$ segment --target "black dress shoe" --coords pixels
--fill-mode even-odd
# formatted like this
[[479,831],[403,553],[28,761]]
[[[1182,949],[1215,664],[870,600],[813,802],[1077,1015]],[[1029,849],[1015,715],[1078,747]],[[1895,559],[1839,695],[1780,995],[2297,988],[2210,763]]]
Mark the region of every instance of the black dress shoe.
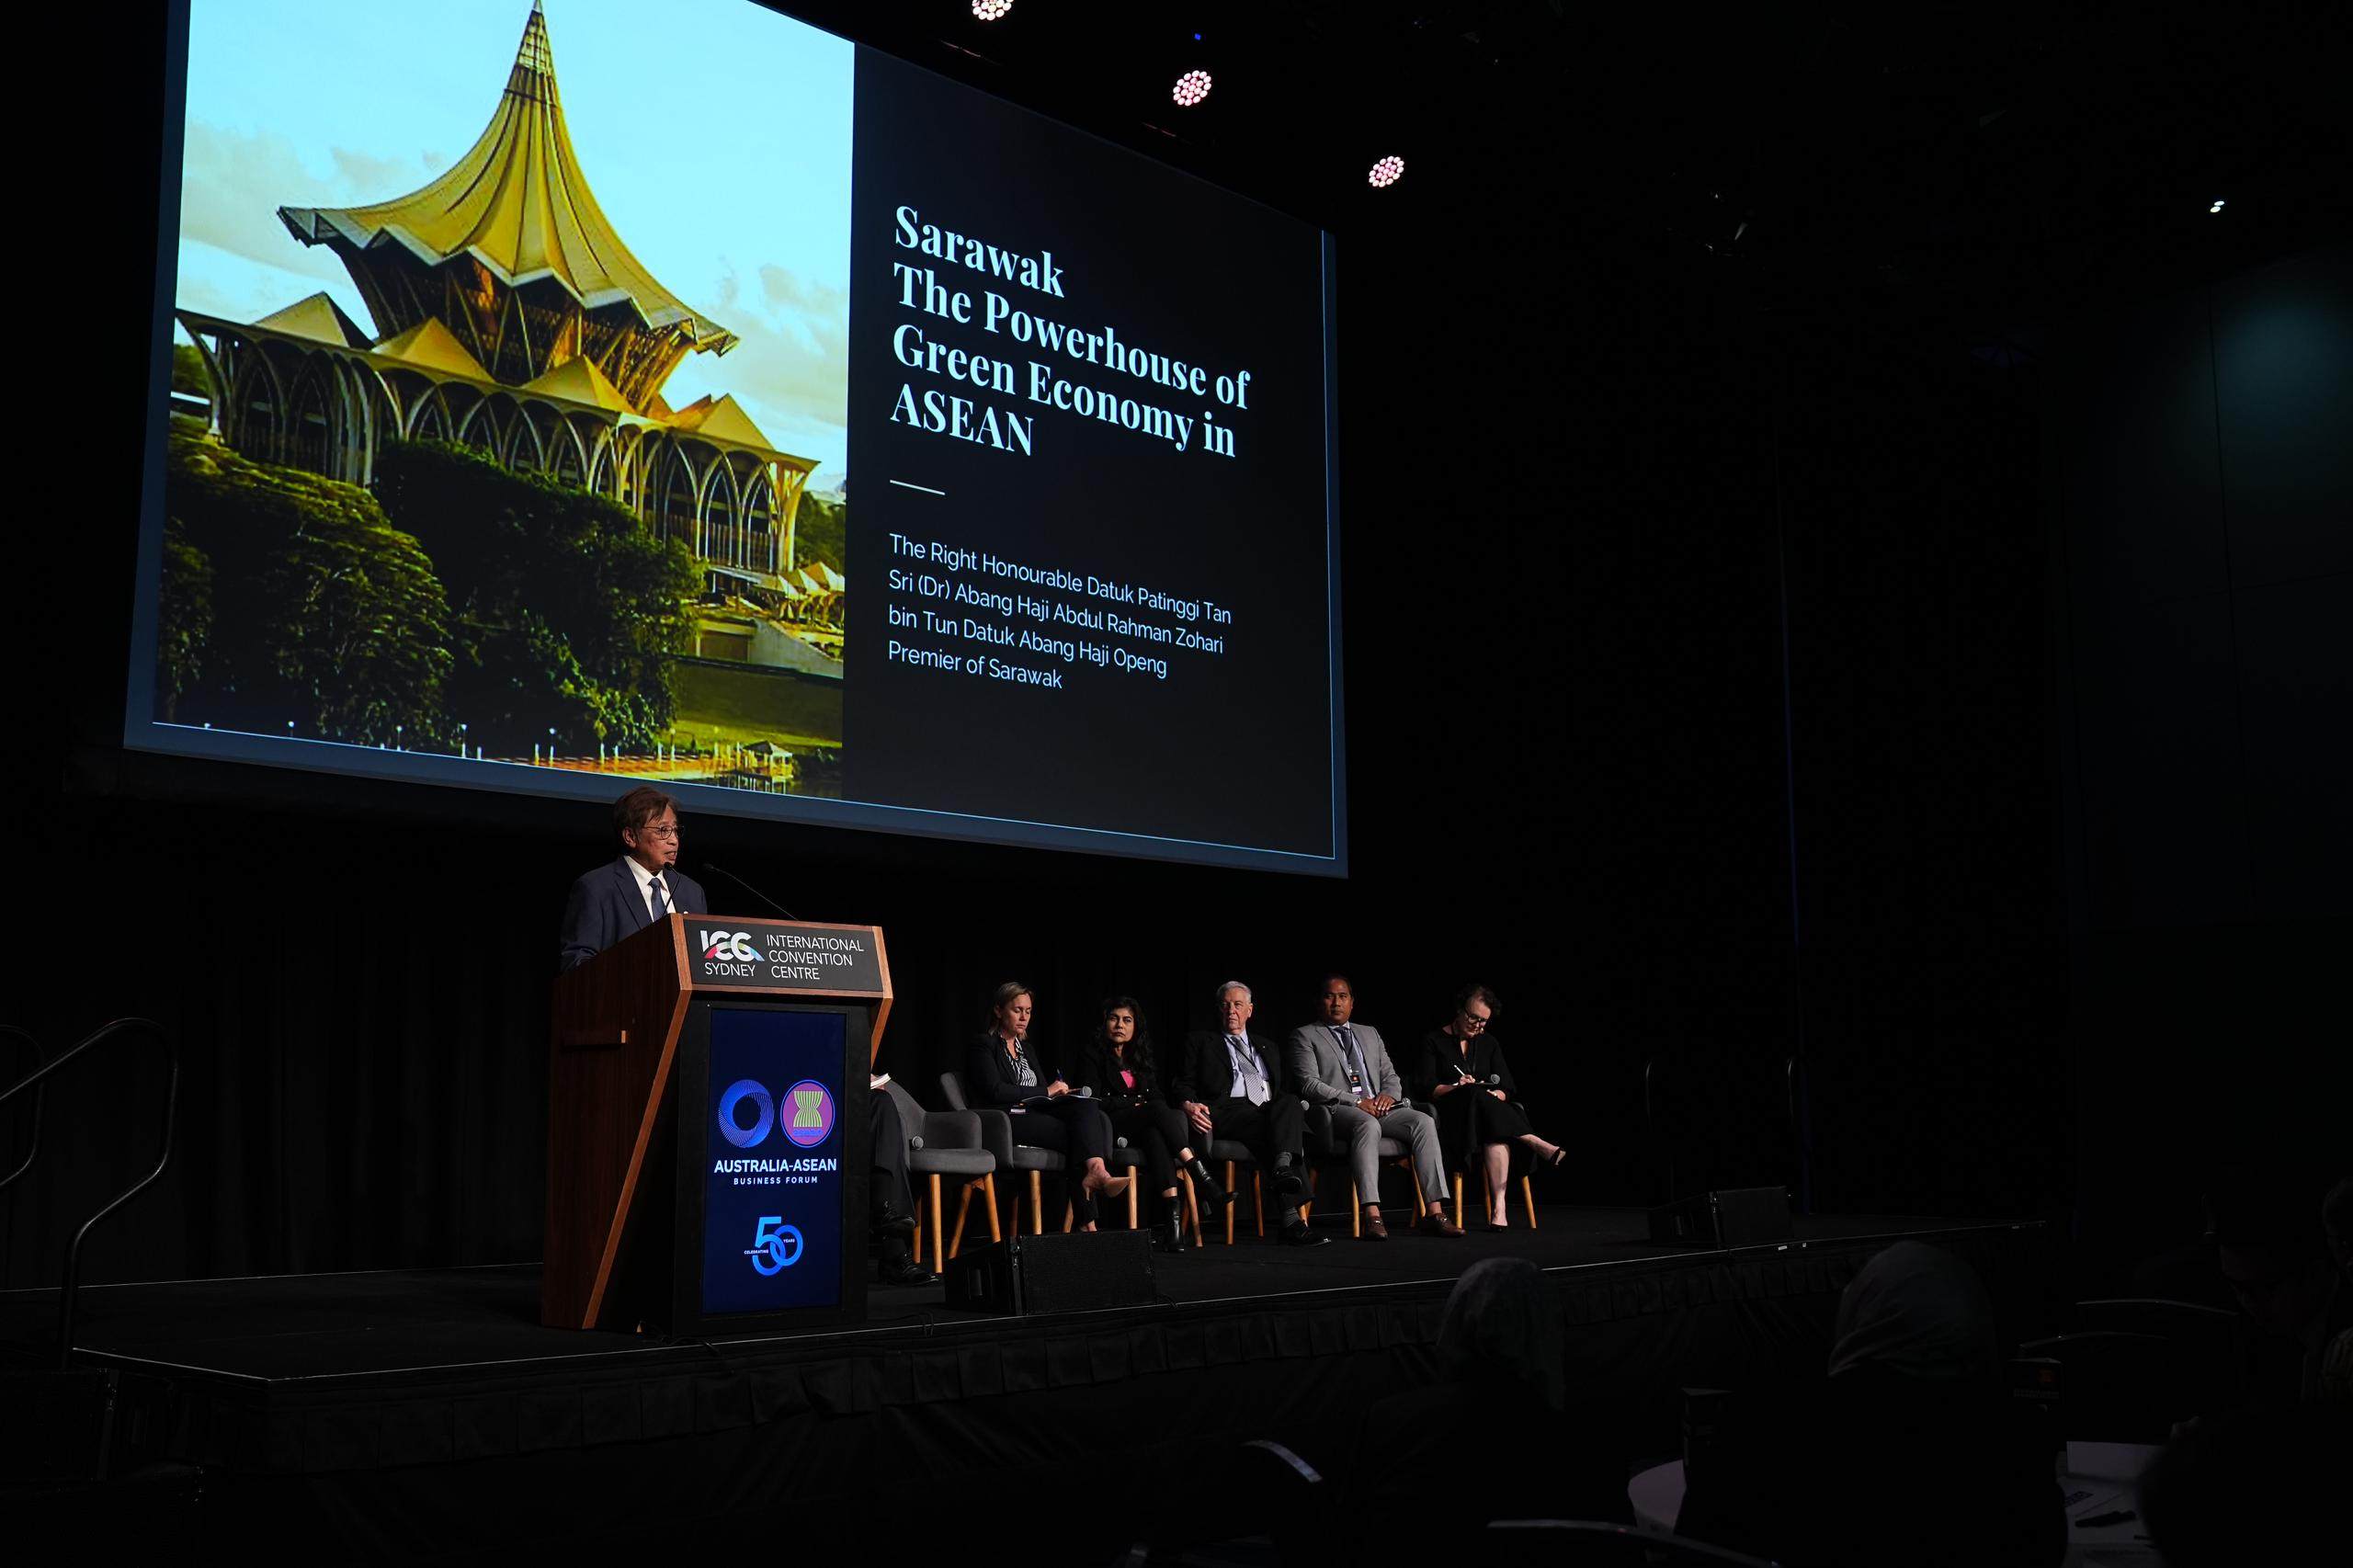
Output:
[[1330,1241],[1330,1237],[1314,1233],[1304,1222],[1289,1225],[1281,1232],[1280,1240],[1283,1244],[1295,1247],[1308,1247],[1324,1245]]
[[871,1224],[872,1234],[877,1238],[894,1237],[903,1240],[911,1240],[915,1231],[915,1221],[912,1215],[898,1212],[887,1205],[876,1206]]
[[909,1256],[894,1260],[885,1260],[880,1267],[878,1275],[881,1285],[890,1287],[919,1287],[938,1284],[942,1277],[932,1272]]
[[938,1283],[940,1278],[914,1257],[904,1241],[893,1239],[884,1242],[878,1264],[878,1278],[882,1285],[895,1287],[915,1287]]

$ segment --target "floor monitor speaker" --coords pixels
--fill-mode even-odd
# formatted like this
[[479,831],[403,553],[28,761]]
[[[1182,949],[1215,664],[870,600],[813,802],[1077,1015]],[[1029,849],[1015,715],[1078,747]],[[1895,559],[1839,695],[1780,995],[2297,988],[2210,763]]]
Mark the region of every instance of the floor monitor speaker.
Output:
[[1086,1311],[1152,1304],[1158,1300],[1150,1233],[1142,1230],[1016,1235],[1001,1243],[967,1249],[948,1263],[945,1283],[947,1305],[962,1310],[1013,1314]]
[[1654,1242],[1683,1245],[1734,1247],[1787,1240],[1791,1234],[1787,1189],[1779,1187],[1711,1190],[1649,1210],[1650,1234]]

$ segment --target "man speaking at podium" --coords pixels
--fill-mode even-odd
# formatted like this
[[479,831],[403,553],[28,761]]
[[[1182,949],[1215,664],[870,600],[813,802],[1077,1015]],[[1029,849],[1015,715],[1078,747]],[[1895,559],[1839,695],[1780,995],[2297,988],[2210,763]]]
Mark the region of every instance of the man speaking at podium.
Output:
[[672,912],[701,915],[710,913],[703,887],[676,869],[680,835],[675,800],[656,788],[642,785],[628,791],[613,804],[613,821],[623,852],[614,862],[582,875],[572,886],[561,928],[560,969],[568,971]]
[[[680,835],[675,799],[655,788],[640,785],[615,801],[612,818],[623,852],[614,862],[584,874],[572,885],[560,930],[560,970],[569,971],[673,912],[704,916],[710,913],[703,888],[676,868]],[[878,1078],[870,1103],[871,1235],[881,1244],[879,1276],[885,1285],[910,1286],[933,1283],[938,1278],[914,1260],[909,1242],[915,1229],[904,1126],[892,1097],[881,1091]]]

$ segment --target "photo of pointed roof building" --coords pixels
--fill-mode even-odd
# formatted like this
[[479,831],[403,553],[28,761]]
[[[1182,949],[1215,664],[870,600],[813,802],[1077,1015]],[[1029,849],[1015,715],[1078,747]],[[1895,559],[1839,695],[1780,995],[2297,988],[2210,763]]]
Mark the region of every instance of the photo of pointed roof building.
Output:
[[386,439],[442,439],[478,449],[512,472],[537,472],[621,504],[664,538],[684,543],[712,590],[797,598],[794,523],[813,460],[777,449],[732,394],[672,408],[662,387],[689,354],[726,355],[737,335],[676,297],[638,259],[600,206],[573,148],[540,0],[534,0],[493,117],[465,154],[420,189],[382,202],[347,208],[279,207],[278,216],[296,242],[330,250],[347,272],[373,323],[371,331],[320,292],[247,324],[182,308],[175,315],[204,362],[211,434],[241,454],[368,485]]

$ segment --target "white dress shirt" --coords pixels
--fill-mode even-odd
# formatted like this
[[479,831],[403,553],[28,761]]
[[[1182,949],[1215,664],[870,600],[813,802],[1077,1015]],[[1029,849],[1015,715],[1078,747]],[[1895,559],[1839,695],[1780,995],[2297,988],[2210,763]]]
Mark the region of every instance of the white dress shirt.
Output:
[[678,912],[675,898],[665,881],[663,881],[662,904],[657,906],[653,891],[656,877],[633,857],[624,857],[635,881],[641,896],[645,902],[650,918],[658,918],[662,914]]

